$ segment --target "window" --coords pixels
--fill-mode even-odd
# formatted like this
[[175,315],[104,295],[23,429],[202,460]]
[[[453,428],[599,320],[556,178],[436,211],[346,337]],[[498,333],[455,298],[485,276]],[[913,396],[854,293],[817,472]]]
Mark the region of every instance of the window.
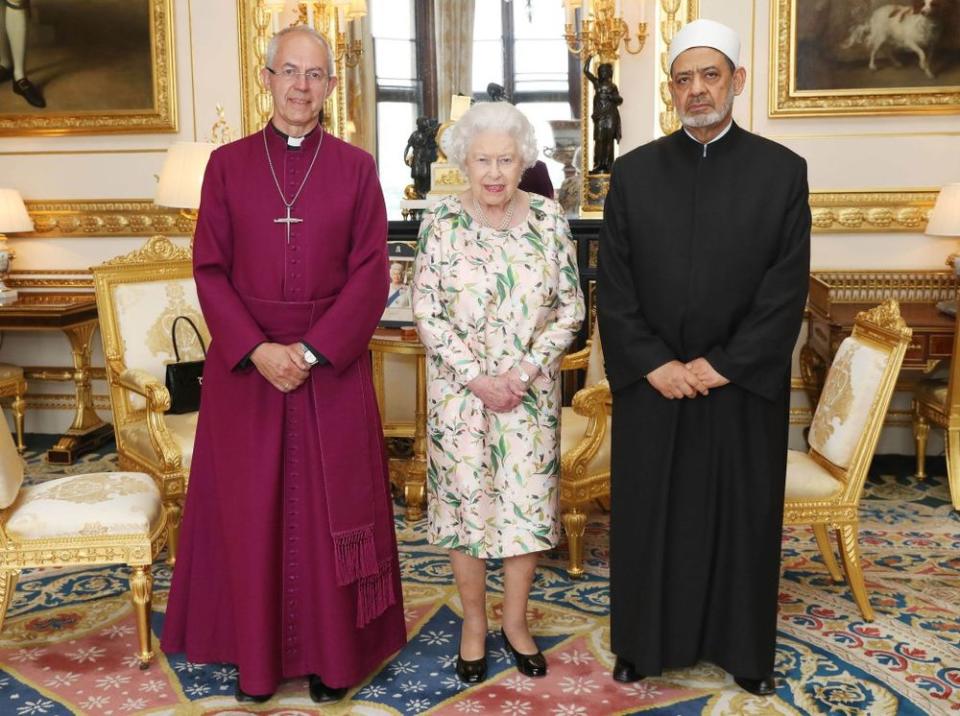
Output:
[[[510,100],[529,117],[535,128],[541,153],[556,188],[563,180],[563,166],[543,156],[542,149],[554,143],[548,120],[578,118],[580,109],[580,61],[567,50],[562,34],[565,18],[561,0],[530,0],[489,0],[475,0],[472,88],[475,99],[487,100],[486,86],[491,82],[503,85]],[[402,159],[407,140],[414,130],[417,115],[436,116],[436,89],[433,6],[432,0],[369,0],[375,58],[377,117],[377,157],[390,219],[400,218],[399,206],[405,187],[412,182],[410,171]]]
[[416,116],[422,112],[422,78],[417,77],[418,55],[416,32],[415,2],[411,0],[373,0],[370,4],[371,33],[374,41],[377,117],[377,153],[380,177],[387,206],[388,218],[399,218],[404,189],[411,181],[410,170],[403,161],[403,152],[410,134],[414,130]]

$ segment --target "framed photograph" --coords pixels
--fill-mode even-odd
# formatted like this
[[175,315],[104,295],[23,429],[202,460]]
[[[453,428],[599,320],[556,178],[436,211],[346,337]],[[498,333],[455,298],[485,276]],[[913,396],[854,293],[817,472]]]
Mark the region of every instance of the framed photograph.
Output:
[[[0,2],[0,43],[4,43],[4,52],[0,52],[0,135],[52,135],[130,132],[173,132],[177,130],[172,0],[8,0]],[[17,78],[13,71],[18,68],[25,77]]]
[[773,0],[769,116],[920,114],[960,113],[960,2],[956,0],[833,0],[827,3],[808,0]]
[[389,242],[388,247],[390,283],[385,309],[380,324],[387,327],[395,327],[414,326],[414,321],[412,307],[412,287],[414,268],[415,244],[407,242]]

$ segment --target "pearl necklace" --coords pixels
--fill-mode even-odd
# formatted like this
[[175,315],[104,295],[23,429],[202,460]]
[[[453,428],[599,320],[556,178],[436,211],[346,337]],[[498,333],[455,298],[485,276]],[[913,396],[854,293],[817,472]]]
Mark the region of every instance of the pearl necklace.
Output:
[[492,223],[486,217],[481,207],[479,202],[475,196],[473,197],[475,210],[481,223],[489,228],[493,228],[499,231],[505,231],[510,225],[514,211],[515,203],[515,194],[511,199],[506,211],[502,222],[499,227],[494,227]]

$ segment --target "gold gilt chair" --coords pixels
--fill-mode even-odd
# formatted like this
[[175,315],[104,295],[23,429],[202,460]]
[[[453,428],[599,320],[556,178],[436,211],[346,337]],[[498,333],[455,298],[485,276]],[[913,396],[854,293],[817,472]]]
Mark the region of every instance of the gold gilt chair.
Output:
[[611,394],[604,370],[602,349],[595,320],[592,336],[585,348],[562,358],[561,370],[585,370],[584,387],[574,395],[571,407],[563,407],[561,418],[561,456],[560,489],[561,516],[568,542],[569,554],[568,573],[573,579],[583,575],[583,542],[588,508],[597,501],[610,500],[610,446]]
[[27,384],[21,367],[5,363],[0,363],[0,397],[13,397],[12,406],[17,437],[17,449],[21,455],[24,451],[24,421],[26,404],[24,399],[27,389]]
[[22,487],[24,467],[8,431],[0,428],[0,632],[21,570],[35,568],[72,567],[124,563],[131,568],[129,583],[137,625],[140,668],[147,668],[153,656],[150,616],[152,596],[151,565],[163,546],[166,524],[158,488],[149,475],[137,472],[108,472],[73,475],[49,480],[37,485]]
[[864,619],[872,622],[874,614],[867,595],[861,568],[858,540],[859,522],[859,503],[868,471],[912,332],[900,315],[897,301],[889,300],[875,308],[857,315],[852,334],[841,343],[827,376],[808,436],[810,448],[807,452],[788,450],[784,525],[812,525],[816,541],[831,577],[838,583],[843,579],[829,541],[828,529],[834,529],[850,589]]
[[[175,359],[171,338],[171,327],[176,316],[188,316],[199,328],[207,345],[210,339],[202,315],[192,274],[191,250],[178,247],[162,236],[154,236],[140,249],[92,268],[94,280],[119,463],[123,469],[147,472],[157,482],[167,514],[169,562],[174,564],[182,508],[193,450],[198,413],[166,414],[170,406],[170,397],[165,385],[165,365]],[[199,360],[203,357],[197,336],[188,330],[178,330],[178,342],[182,360]]]
[[945,430],[947,474],[952,504],[955,510],[960,510],[960,352],[960,322],[955,330],[952,354],[954,358],[950,363],[946,377],[931,377],[918,382],[913,397],[913,425],[916,447],[916,478],[921,479],[926,478],[925,464],[927,440],[931,424]]

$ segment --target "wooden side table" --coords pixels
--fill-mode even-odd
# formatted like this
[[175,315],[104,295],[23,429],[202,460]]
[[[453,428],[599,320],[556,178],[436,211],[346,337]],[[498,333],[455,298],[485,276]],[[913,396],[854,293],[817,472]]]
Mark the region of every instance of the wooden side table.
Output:
[[828,369],[841,342],[851,334],[854,320],[858,312],[874,307],[888,297],[899,300],[901,314],[914,333],[901,369],[901,386],[906,387],[937,367],[941,360],[949,359],[952,354],[955,319],[937,310],[936,303],[956,296],[957,278],[953,272],[939,271],[817,271],[811,273],[809,302],[810,318],[806,343],[801,349],[799,359],[801,373],[811,406],[815,409]]
[[93,408],[91,384],[91,339],[98,323],[95,294],[39,293],[21,293],[17,301],[0,306],[0,330],[30,331],[59,330],[65,334],[70,344],[74,365],[73,369],[24,369],[29,377],[52,380],[73,380],[75,387],[75,416],[69,428],[47,454],[48,462],[56,464],[71,464],[79,454],[91,450],[112,438],[113,430],[111,425],[102,421]]
[[[426,473],[427,469],[426,450],[426,384],[425,347],[417,340],[406,340],[402,338],[400,330],[380,328],[375,333],[369,344],[372,360],[373,381],[381,416],[384,416],[384,358],[385,354],[416,355],[415,416],[412,432],[405,435],[413,438],[413,453],[411,458],[390,458],[389,465],[391,483],[403,491],[407,521],[416,521],[422,517],[426,498]],[[391,436],[400,436],[404,432],[394,428]]]

